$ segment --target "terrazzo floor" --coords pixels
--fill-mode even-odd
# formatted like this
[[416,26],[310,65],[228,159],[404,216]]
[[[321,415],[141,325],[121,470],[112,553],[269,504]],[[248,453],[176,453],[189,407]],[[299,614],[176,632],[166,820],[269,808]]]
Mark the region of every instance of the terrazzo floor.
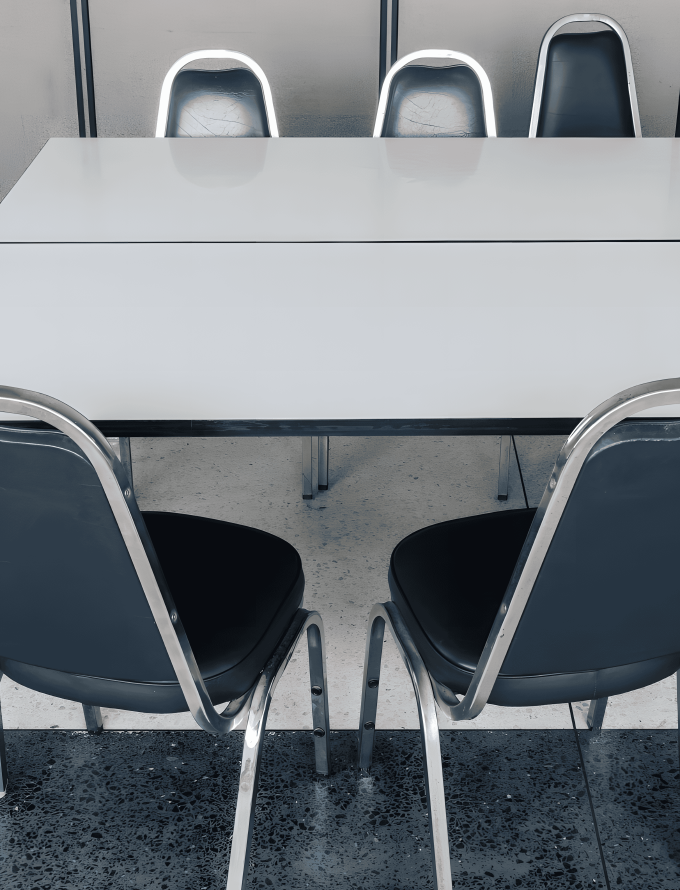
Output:
[[[6,732],[10,778],[10,791],[0,803],[0,887],[10,890],[216,890],[226,885],[242,732],[218,742],[206,734],[186,731],[110,732],[94,737],[83,732],[14,730]],[[609,730],[598,736],[579,731],[602,847],[600,852],[575,732],[571,730],[442,731],[441,735],[454,890],[525,888],[624,888],[628,890],[676,890],[680,883],[680,803],[676,732]],[[332,733],[333,773],[327,779],[313,773],[313,739],[310,732],[280,731],[267,733],[247,888],[367,888],[389,890],[433,887],[427,814],[419,733],[408,730],[377,732],[373,767],[368,777],[356,771],[356,734],[346,730]]]

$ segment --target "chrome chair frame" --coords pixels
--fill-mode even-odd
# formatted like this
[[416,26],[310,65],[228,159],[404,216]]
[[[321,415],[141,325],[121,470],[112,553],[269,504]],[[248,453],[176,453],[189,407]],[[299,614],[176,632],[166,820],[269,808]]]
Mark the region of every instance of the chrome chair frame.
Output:
[[[223,737],[247,718],[229,870],[227,890],[241,890],[245,885],[264,732],[268,710],[275,688],[305,631],[308,641],[313,727],[317,772],[326,775],[330,772],[330,738],[324,632],[321,616],[317,612],[298,609],[283,639],[251,689],[218,712],[209,696],[185,631],[154,551],[126,473],[107,440],[91,422],[66,404],[43,394],[9,387],[0,387],[0,412],[24,416],[47,423],[66,435],[81,449],[95,470],[124,541],[190,712],[200,727],[211,734]],[[0,798],[7,791],[7,769],[2,738],[2,718],[0,712]],[[102,728],[100,708],[90,708],[85,710],[88,731],[97,732]]]
[[165,76],[161,90],[155,136],[159,138],[165,138],[170,99],[173,84],[176,76],[182,68],[191,62],[203,59],[228,59],[242,62],[249,67],[259,80],[262,87],[266,114],[271,138],[278,138],[279,134],[270,85],[262,68],[250,57],[242,53],[234,51],[217,49],[218,50],[200,50],[191,52],[183,56],[174,63]]
[[634,134],[637,139],[642,137],[639,112],[630,47],[626,34],[621,25],[612,18],[608,16],[595,13],[580,13],[566,16],[558,20],[549,28],[544,37],[540,48],[536,75],[534,95],[529,130],[529,138],[537,138],[537,132],[545,79],[548,48],[552,39],[558,30],[567,24],[577,22],[600,22],[605,24],[617,34],[622,44],[626,67],[630,100],[633,119]]
[[373,134],[373,138],[379,138],[383,128],[389,94],[392,81],[396,73],[411,62],[423,58],[431,58],[450,59],[462,62],[474,71],[480,83],[482,91],[483,105],[487,137],[497,137],[492,91],[489,78],[480,64],[468,55],[455,51],[436,49],[425,49],[408,54],[395,62],[390,69],[386,76],[381,89]]
[[[522,549],[512,576],[466,694],[459,696],[435,680],[428,672],[396,605],[390,602],[375,605],[369,618],[365,658],[359,729],[359,767],[367,771],[370,767],[374,740],[384,628],[388,626],[413,683],[419,712],[432,832],[432,848],[436,890],[450,890],[451,880],[446,813],[435,702],[451,720],[471,720],[479,715],[487,703],[578,475],[593,446],[613,426],[633,414],[652,408],[680,404],[680,377],[640,385],[621,392],[601,404],[580,422],[563,445]],[[601,704],[591,706],[588,718],[588,726],[596,733],[601,727],[607,700],[601,700]],[[680,711],[680,672],[677,673],[679,713]]]

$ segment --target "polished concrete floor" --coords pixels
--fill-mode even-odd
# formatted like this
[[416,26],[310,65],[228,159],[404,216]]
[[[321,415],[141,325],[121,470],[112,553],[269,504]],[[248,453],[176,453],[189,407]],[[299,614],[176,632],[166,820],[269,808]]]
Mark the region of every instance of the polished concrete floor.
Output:
[[[388,599],[387,567],[391,551],[401,538],[422,526],[457,517],[525,506],[522,486],[514,454],[511,466],[509,500],[497,501],[499,437],[394,437],[331,438],[330,490],[303,502],[300,485],[301,444],[298,438],[184,439],[132,439],[134,486],[141,509],[172,510],[234,521],[261,528],[284,537],[301,552],[307,582],[304,604],[321,612],[326,626],[331,726],[335,729],[356,729],[358,722],[366,621],[373,603]],[[4,678],[1,687],[4,722],[9,729],[85,728],[80,706],[33,693]],[[677,726],[676,695],[672,679],[648,689],[610,700],[604,726],[611,728],[671,728]],[[386,729],[416,729],[418,724],[412,687],[390,638],[386,644],[377,726]],[[306,652],[299,650],[279,686],[270,713],[270,728],[293,730],[311,727],[308,701]],[[466,729],[570,728],[567,706],[509,709],[490,707]],[[554,437],[518,437],[516,442],[529,504],[539,501],[562,440]],[[106,729],[197,729],[190,715],[145,715],[105,709],[104,724]],[[575,703],[577,725],[584,727],[588,703]],[[441,714],[442,728],[454,726]]]
[[[680,788],[675,731],[608,730],[599,735],[573,730],[442,731],[441,735],[454,890],[548,890],[599,888],[630,890],[676,890],[680,884]],[[14,730],[6,732],[11,788],[0,804],[0,886],[7,890],[223,890],[226,883],[242,733],[217,741],[203,732],[111,732],[92,737],[83,732]],[[419,734],[411,730],[377,732],[373,769],[367,777],[356,770],[356,734],[347,730],[332,734],[333,774],[326,779],[313,772],[313,744],[310,732],[279,731],[267,733],[247,888],[294,890],[330,888],[400,890],[433,887],[430,848]]]

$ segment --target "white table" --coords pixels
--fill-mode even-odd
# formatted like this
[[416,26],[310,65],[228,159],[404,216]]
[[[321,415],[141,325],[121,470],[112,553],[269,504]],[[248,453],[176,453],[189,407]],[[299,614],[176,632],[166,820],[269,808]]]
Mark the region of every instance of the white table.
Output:
[[680,144],[675,140],[461,140],[283,139],[275,140],[52,139],[0,207],[3,326],[0,381],[49,393],[95,419],[109,435],[564,432],[600,401],[631,384],[680,374]]

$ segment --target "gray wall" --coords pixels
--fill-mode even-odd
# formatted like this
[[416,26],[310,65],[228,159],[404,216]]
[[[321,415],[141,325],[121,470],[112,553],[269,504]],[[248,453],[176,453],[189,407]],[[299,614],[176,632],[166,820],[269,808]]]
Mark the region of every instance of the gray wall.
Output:
[[379,34],[379,0],[188,0],[90,0],[90,10],[99,134],[103,136],[153,136],[163,75],[177,58],[193,50],[209,48],[234,49],[248,54],[262,66],[271,84],[281,135],[369,135],[377,101],[377,58]]
[[574,0],[400,0],[399,56],[423,48],[445,48],[464,52],[474,57],[485,69],[491,81],[500,136],[525,136],[528,132],[536,62],[541,41],[548,28],[561,17],[577,12],[595,11],[609,15],[621,24],[628,37],[631,48],[643,132],[644,136],[663,137],[674,136],[680,86],[680,2],[676,0],[609,0],[605,2],[585,3]]
[[[377,102],[379,0],[90,0],[96,102],[99,136],[152,136],[160,86],[167,69],[180,55],[199,48],[233,48],[249,54],[261,64],[270,79],[282,135],[370,135]],[[68,0],[0,0],[0,198],[6,194],[49,137],[78,135]],[[500,136],[527,135],[536,59],[543,34],[557,18],[586,6],[569,0],[401,0],[399,55],[424,47],[457,49],[473,56],[487,69],[494,91]],[[631,43],[643,129],[645,136],[673,136],[680,88],[680,1],[670,0],[609,0],[596,6],[622,23]]]
[[78,131],[69,4],[68,0],[0,0],[0,199],[5,195],[31,162],[50,136],[78,136]]

